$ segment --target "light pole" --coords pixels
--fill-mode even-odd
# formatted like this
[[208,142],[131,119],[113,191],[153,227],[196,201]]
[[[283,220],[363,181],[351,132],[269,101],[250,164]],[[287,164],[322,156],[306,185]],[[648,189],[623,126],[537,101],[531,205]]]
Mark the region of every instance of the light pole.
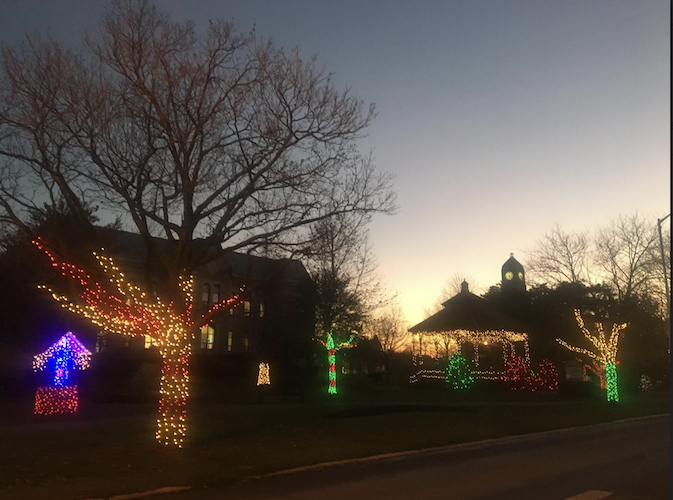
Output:
[[663,244],[662,229],[660,225],[671,215],[670,213],[661,219],[657,219],[657,223],[660,246],[661,260],[663,269],[666,298],[666,327],[669,346],[668,350],[670,355],[670,303],[671,299],[668,281],[668,274],[666,266],[666,261]]

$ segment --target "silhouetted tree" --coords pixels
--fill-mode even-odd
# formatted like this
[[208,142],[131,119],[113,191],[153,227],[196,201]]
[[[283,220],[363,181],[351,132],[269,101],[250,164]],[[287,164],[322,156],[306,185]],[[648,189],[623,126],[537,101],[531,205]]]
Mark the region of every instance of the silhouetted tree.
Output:
[[[171,312],[182,318],[190,303],[184,279],[200,266],[233,251],[277,250],[286,256],[312,243],[311,225],[339,214],[391,212],[394,196],[390,190],[390,176],[376,173],[371,157],[360,155],[355,143],[376,113],[346,91],[338,91],[313,57],[303,61],[297,49],[288,53],[251,34],[239,34],[230,22],[213,21],[202,38],[191,23],[176,23],[145,0],[118,0],[104,13],[98,37],[87,40],[88,53],[68,50],[56,41],[29,37],[18,48],[3,47],[0,80],[0,225],[13,224],[31,233],[27,222],[31,211],[44,201],[62,199],[81,222],[86,221],[86,207],[97,203],[137,229],[146,249],[146,268],[155,262],[167,278],[162,300],[179,309]],[[188,359],[192,338],[198,327],[195,323],[180,330],[178,348]],[[229,308],[222,300],[222,307],[212,310],[205,322]],[[170,241],[164,246],[157,237]]]

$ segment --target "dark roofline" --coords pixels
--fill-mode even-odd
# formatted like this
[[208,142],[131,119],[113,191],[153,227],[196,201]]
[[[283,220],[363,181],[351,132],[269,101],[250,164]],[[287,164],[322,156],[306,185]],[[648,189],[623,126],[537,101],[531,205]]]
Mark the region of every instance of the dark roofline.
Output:
[[[224,261],[230,269],[232,277],[241,278],[263,279],[270,274],[279,272],[279,268],[285,264],[285,269],[279,273],[278,279],[307,279],[312,281],[306,269],[301,261],[294,259],[277,259],[239,252],[228,252],[201,265],[195,270],[195,274],[201,269],[216,266],[221,267]],[[111,240],[108,250],[114,255],[116,254],[124,260],[137,261],[144,259],[147,251],[142,236],[138,233],[108,228],[96,227],[102,234],[104,239]],[[169,254],[172,250],[170,241],[162,238],[152,237],[160,251]],[[195,239],[193,245],[197,247],[203,244],[204,239]]]

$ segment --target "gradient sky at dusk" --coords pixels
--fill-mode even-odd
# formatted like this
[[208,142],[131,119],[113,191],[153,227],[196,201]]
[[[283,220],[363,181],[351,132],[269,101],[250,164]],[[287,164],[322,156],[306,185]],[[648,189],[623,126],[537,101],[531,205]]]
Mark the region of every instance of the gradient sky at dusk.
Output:
[[[362,144],[363,151],[373,149],[378,167],[394,174],[400,209],[398,215],[375,218],[371,228],[371,239],[380,264],[380,272],[389,289],[397,293],[411,325],[423,319],[423,309],[432,305],[445,281],[456,272],[475,278],[479,293],[500,280],[500,268],[511,252],[525,265],[525,251],[557,222],[567,231],[593,229],[619,215],[638,212],[651,218],[653,225],[670,210],[670,3],[666,0],[506,0],[424,1],[362,0],[357,1],[281,0],[156,0],[157,7],[171,11],[175,19],[192,19],[202,28],[208,18],[232,19],[240,30],[249,31],[255,23],[257,33],[287,48],[299,46],[305,56],[316,53],[340,86],[350,86],[353,93],[368,102],[375,102],[379,113]],[[53,37],[75,43],[87,28],[93,32],[105,2],[90,0],[70,1],[0,0],[0,42],[14,44],[26,32],[49,29]]]

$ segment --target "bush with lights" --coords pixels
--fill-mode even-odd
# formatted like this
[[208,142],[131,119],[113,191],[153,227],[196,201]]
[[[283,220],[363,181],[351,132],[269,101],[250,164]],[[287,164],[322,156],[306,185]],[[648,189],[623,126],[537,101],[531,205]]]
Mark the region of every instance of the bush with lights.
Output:
[[446,369],[445,381],[454,389],[462,390],[470,388],[474,381],[469,364],[466,360],[460,353],[456,352],[452,356]]

